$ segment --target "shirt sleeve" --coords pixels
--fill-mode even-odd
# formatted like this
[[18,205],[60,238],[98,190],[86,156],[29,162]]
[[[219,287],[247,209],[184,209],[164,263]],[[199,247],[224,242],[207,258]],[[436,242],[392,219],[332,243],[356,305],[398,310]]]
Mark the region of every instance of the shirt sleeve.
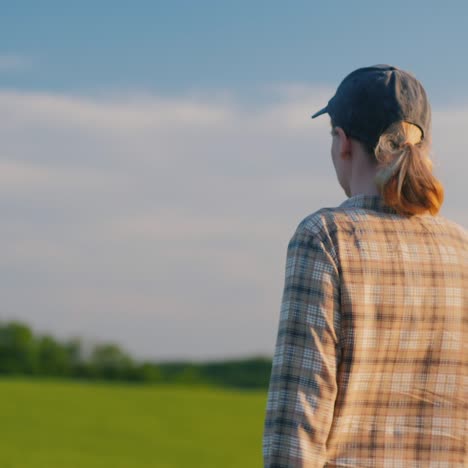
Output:
[[263,437],[264,468],[323,467],[326,462],[326,444],[332,421],[337,392],[336,373],[340,358],[340,311],[339,272],[330,247],[311,232],[299,225],[289,242],[287,252],[284,288],[282,298],[279,324],[270,380]]

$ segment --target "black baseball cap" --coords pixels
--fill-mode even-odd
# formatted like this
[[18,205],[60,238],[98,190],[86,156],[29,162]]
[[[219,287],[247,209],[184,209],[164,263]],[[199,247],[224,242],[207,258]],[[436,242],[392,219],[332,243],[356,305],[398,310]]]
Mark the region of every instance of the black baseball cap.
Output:
[[324,108],[312,115],[312,119],[327,112],[336,126],[342,127],[349,136],[375,147],[381,134],[392,124],[398,121],[406,121],[419,127],[422,132],[422,138],[427,138],[431,131],[431,108],[425,91],[421,83],[410,73],[393,66],[382,64],[357,69],[346,76],[338,87],[335,94]]

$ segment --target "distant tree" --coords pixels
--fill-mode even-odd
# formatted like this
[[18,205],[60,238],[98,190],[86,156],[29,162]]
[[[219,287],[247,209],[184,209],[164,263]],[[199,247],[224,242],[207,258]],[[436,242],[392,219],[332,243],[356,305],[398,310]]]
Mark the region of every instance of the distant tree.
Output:
[[71,360],[68,352],[65,346],[57,341],[51,335],[44,335],[38,339],[38,364],[39,372],[43,375],[65,376],[71,374]]
[[71,366],[73,367],[84,361],[83,360],[83,357],[81,339],[77,337],[75,337],[65,342],[64,347],[68,357]]
[[30,328],[26,324],[16,321],[0,324],[0,373],[19,374],[35,374],[38,370],[38,366],[37,343]]
[[137,379],[145,382],[152,383],[160,382],[163,380],[162,373],[160,367],[156,364],[149,362],[144,362],[140,365],[136,367],[138,377]]
[[172,381],[176,383],[189,384],[202,383],[206,382],[202,375],[201,368],[203,367],[198,364],[190,363],[186,363],[188,364],[183,365],[179,372],[173,376]]
[[110,344],[100,344],[95,346],[91,354],[89,362],[89,367],[91,376],[94,377],[104,378],[113,380],[125,378],[132,373],[133,365],[133,361],[130,356],[126,353],[116,344],[108,343]]
[[57,376],[90,379],[104,379],[108,380],[156,383],[177,383],[185,385],[208,384],[241,388],[267,388],[271,370],[271,359],[261,357],[239,360],[198,363],[184,361],[180,362],[137,362],[116,344],[112,343],[98,344],[83,342],[82,338],[73,338],[66,342],[60,342],[50,335],[45,335],[36,337],[28,326],[21,322],[12,321],[7,323],[0,322],[0,374],[16,374]]
[[271,370],[271,359],[260,357],[249,358],[249,359],[215,362],[202,364],[202,374],[205,380],[212,384],[248,388],[265,388],[268,386]]

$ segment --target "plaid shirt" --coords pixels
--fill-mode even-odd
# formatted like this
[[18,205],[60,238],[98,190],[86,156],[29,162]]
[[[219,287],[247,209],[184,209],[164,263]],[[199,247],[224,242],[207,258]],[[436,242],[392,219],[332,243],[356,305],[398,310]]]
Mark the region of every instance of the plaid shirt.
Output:
[[461,226],[440,216],[422,215],[403,217],[385,205],[380,197],[361,194],[348,199],[337,208],[324,208],[308,216],[300,222],[288,245],[280,318],[267,403],[263,442],[264,467],[468,467],[467,440],[467,392],[468,234]]

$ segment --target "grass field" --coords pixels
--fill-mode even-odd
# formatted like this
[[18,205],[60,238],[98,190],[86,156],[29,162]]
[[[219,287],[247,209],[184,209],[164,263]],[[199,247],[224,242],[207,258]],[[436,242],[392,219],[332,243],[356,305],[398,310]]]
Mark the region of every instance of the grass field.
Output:
[[122,384],[84,383],[69,381],[2,378],[0,382],[0,468],[148,468],[198,467],[241,468],[258,467],[262,466],[261,443],[266,396],[266,392],[242,392],[205,388],[195,388],[176,386],[135,386]]

